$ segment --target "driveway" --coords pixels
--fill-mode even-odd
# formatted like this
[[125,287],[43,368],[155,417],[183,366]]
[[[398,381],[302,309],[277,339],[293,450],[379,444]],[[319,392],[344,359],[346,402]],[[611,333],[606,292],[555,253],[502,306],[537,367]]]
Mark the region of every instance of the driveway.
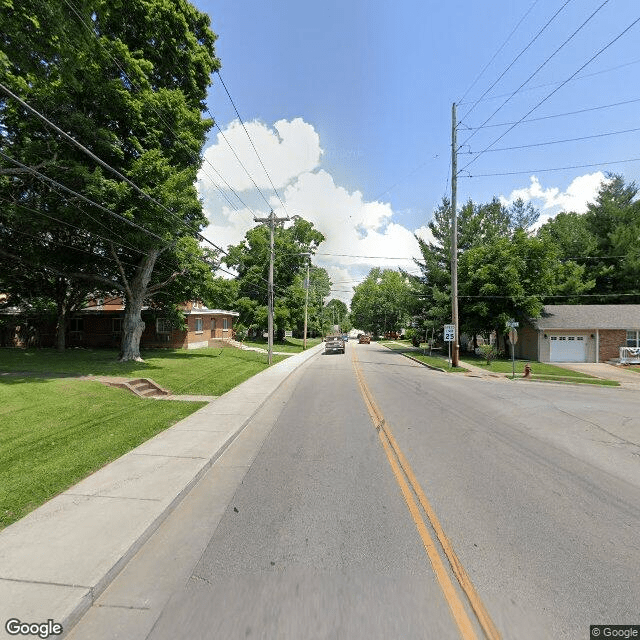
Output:
[[553,362],[555,366],[587,374],[599,378],[616,381],[627,386],[640,389],[640,374],[629,370],[622,366],[616,366],[605,363],[559,363]]

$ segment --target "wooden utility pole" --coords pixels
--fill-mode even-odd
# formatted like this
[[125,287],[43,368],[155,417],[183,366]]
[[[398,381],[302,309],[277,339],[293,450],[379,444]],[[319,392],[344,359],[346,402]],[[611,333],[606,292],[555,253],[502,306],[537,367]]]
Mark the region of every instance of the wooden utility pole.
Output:
[[287,221],[290,219],[289,217],[277,218],[271,209],[270,214],[267,218],[258,218],[254,217],[254,222],[268,223],[270,230],[270,258],[268,288],[268,364],[271,365],[273,356],[273,333],[274,299],[274,231],[276,223]]
[[452,167],[451,190],[451,218],[452,222],[451,229],[451,285],[452,307],[452,323],[455,328],[454,340],[452,346],[452,367],[457,367],[459,360],[459,337],[458,304],[457,261],[457,123],[456,104],[452,103]]

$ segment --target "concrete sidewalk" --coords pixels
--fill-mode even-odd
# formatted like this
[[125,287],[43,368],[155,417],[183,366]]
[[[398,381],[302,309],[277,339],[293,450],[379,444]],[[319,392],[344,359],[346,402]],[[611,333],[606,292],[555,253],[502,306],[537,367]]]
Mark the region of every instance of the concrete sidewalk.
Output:
[[322,343],[304,352],[291,356],[248,380],[183,420],[62,493],[0,533],[0,638],[17,637],[6,632],[5,624],[11,617],[27,623],[44,623],[48,620],[61,624],[66,631],[76,622],[243,429],[267,399],[297,367],[322,350]]
[[555,365],[570,370],[593,376],[600,379],[617,381],[622,386],[627,388],[640,390],[640,374],[630,370],[624,366],[617,366],[606,363],[552,363]]

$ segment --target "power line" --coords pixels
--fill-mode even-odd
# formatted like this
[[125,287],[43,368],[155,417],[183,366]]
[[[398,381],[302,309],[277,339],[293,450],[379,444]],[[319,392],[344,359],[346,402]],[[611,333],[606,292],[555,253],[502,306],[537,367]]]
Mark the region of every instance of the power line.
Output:
[[551,294],[523,294],[523,296],[495,295],[459,295],[460,298],[473,299],[511,299],[519,297],[533,297],[542,299],[553,298],[577,298],[594,297],[598,298],[607,297],[615,297],[640,296],[640,292],[634,293],[599,293],[587,294],[583,293]]
[[618,35],[595,54],[575,72],[525,114],[522,118],[503,133],[491,143],[473,159],[464,166],[460,171],[464,171],[491,147],[519,124],[534,111],[570,81],[581,71],[585,68],[624,35],[634,26],[640,21],[640,16],[630,24]]
[[[584,28],[587,24],[610,0],[605,0],[602,4],[594,10],[584,22],[548,57],[545,60],[516,90],[512,92],[502,104],[483,122],[481,126],[485,125],[539,72],[560,50],[574,38],[576,34]],[[464,142],[459,146],[463,146],[478,132],[475,129],[472,134],[468,136]]]
[[[261,159],[242,118],[222,78],[219,69],[216,73],[230,101],[241,124],[261,165],[278,199],[284,210],[285,214],[287,214],[286,208],[264,164]],[[269,206],[271,205],[267,202]]]
[[520,175],[536,173],[551,172],[574,169],[598,167],[605,165],[621,164],[640,161],[640,157],[623,160],[576,165],[560,167],[550,168],[533,169],[522,171],[477,174],[461,175],[460,178],[466,178],[489,177],[497,176]]
[[[494,149],[487,149],[484,153],[507,151],[530,148],[552,145],[570,142],[574,142],[623,134],[640,131],[640,128],[634,128],[630,129],[590,135],[567,139],[528,144],[509,147],[505,147]],[[464,152],[460,151],[460,155],[475,155],[481,153],[472,151]]]
[[476,100],[468,111],[464,115],[460,120],[463,120],[474,110],[477,105],[486,95],[504,76],[524,53],[529,49],[540,36],[555,19],[567,5],[572,0],[566,0],[564,3],[549,20],[538,32],[530,42],[520,52],[490,87]]
[[[581,109],[562,113],[521,120],[519,124],[522,124],[573,115],[594,111],[640,102],[640,98],[634,99],[598,106]],[[475,127],[471,127],[464,125],[465,129],[470,130],[501,127],[519,123],[515,122],[503,122],[501,123],[488,124]]]
[[117,218],[135,228],[159,240],[164,244],[166,244],[165,240],[156,234],[150,231],[128,219],[94,202],[88,198],[78,193],[56,181],[42,174],[34,169],[23,164],[0,151],[0,156],[12,163],[37,177],[40,180],[54,185],[68,193],[82,200],[104,212]]
[[[0,201],[3,201],[35,214],[45,217],[59,223],[90,235],[110,243],[112,243],[135,252],[142,254],[145,254],[142,250],[120,243],[114,243],[113,240],[92,232],[50,215],[38,209],[34,209],[23,204],[20,204],[12,201],[7,198],[0,197]],[[69,204],[80,211],[81,214],[86,215],[85,213],[74,205],[70,203]]]
[[[92,26],[86,23],[76,8],[70,0],[64,0],[67,5],[75,14],[80,22],[92,35],[106,54],[115,64],[132,87],[138,91],[142,91],[139,85],[132,80],[118,60],[106,49],[102,43],[98,34]],[[204,154],[203,159],[226,185],[229,190],[235,195],[239,202],[253,214],[252,210],[229,184]],[[153,104],[149,104],[151,108],[175,139],[179,142],[184,142]],[[212,177],[206,173],[202,167],[199,167],[211,181],[214,186],[227,201],[234,211],[238,211],[237,207],[232,203],[224,192]],[[217,125],[215,120],[209,111],[209,114]],[[196,159],[194,155],[191,155],[192,159]],[[188,150],[188,145],[184,145]]]
[[506,39],[475,79],[471,85],[465,92],[461,99],[457,102],[460,104],[482,76],[486,70],[506,45],[520,25],[526,18],[538,2],[540,0],[534,0],[534,1],[513,29]]
[[[629,62],[624,63],[598,71],[587,74],[575,76],[574,80],[583,80],[591,77],[608,73],[629,66],[640,63],[640,58]],[[557,86],[561,82],[552,82],[532,86],[522,90],[523,91],[529,91],[552,86]],[[504,93],[484,98],[483,101],[493,100],[505,97],[509,95],[509,93]],[[464,106],[470,103],[463,103],[458,106]]]

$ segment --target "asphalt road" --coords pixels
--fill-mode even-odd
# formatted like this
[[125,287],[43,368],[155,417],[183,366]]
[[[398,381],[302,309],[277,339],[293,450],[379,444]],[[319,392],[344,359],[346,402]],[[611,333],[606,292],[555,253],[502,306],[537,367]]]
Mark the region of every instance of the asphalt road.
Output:
[[434,372],[380,346],[348,344],[346,355],[318,355],[296,372],[262,409],[258,417],[133,560],[71,634],[70,638],[148,638],[152,640],[183,638],[372,639],[452,638],[589,639],[589,624],[640,624],[640,399],[626,390],[473,378]]

